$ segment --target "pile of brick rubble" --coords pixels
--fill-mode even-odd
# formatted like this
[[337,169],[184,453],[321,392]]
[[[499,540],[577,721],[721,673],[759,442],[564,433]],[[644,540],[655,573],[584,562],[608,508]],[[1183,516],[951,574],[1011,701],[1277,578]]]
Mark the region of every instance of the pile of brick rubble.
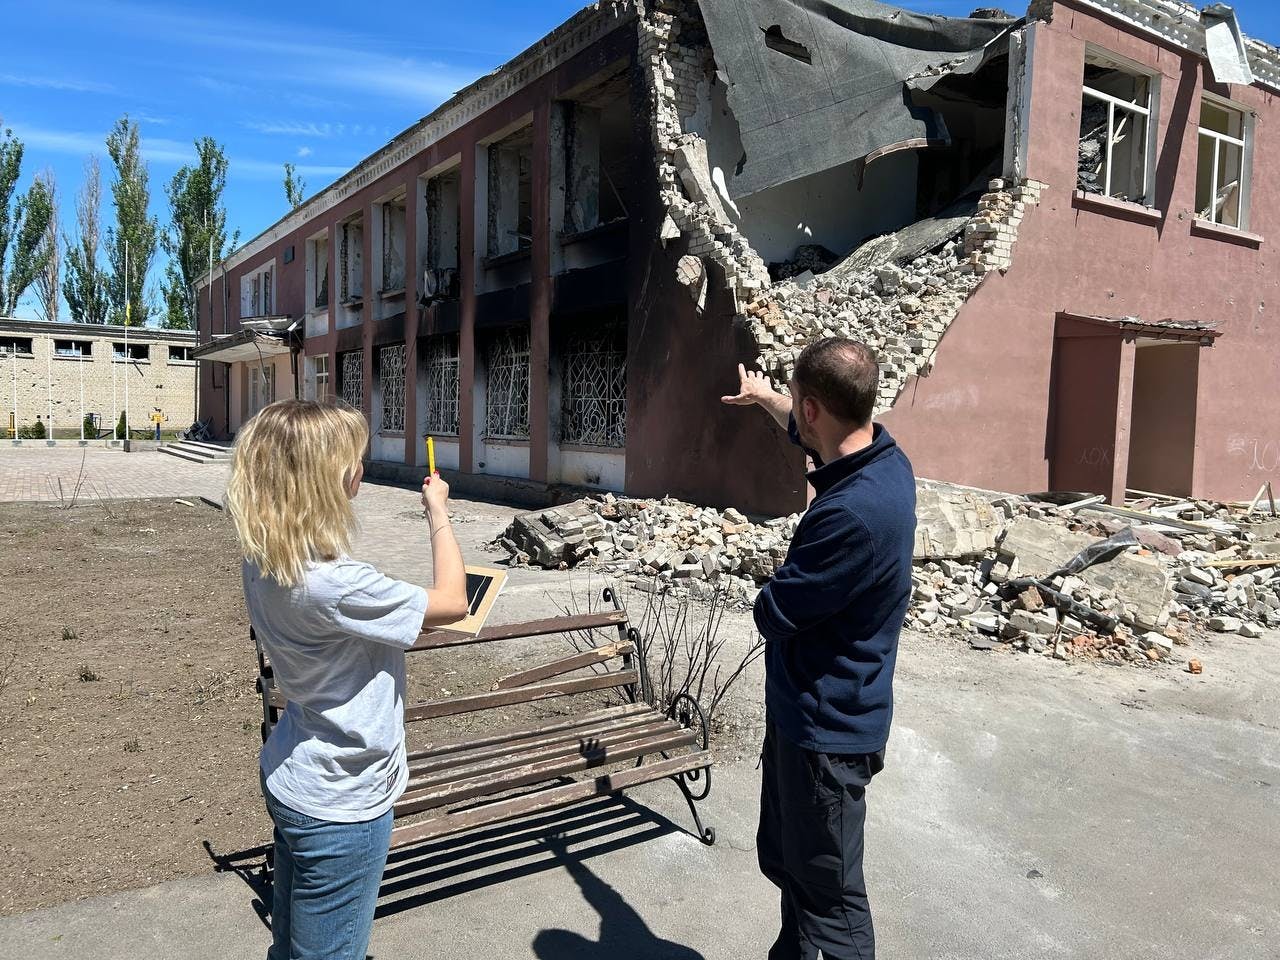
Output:
[[[1075,657],[1142,662],[1178,659],[1174,650],[1199,630],[1259,637],[1263,627],[1280,627],[1280,520],[1245,517],[1223,505],[1200,502],[1130,511],[1121,516],[1101,505],[1067,506],[922,481],[918,489],[918,525],[914,556],[914,590],[906,625],[923,632],[958,637],[979,648],[1007,648],[1066,659]],[[799,514],[755,523],[733,508],[718,511],[673,500],[640,500],[605,494],[518,516],[494,544],[516,563],[552,569],[586,565],[638,588],[706,600],[718,592],[732,603],[748,605],[785,557]],[[1137,542],[1119,555],[1074,574],[1052,576],[1085,548],[1128,529]]]

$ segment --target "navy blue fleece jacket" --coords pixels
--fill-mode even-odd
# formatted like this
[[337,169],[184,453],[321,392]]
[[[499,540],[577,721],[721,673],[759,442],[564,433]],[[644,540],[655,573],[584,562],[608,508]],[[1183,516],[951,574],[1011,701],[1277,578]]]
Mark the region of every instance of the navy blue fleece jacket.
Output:
[[[892,685],[899,636],[912,588],[911,572],[915,525],[915,484],[911,464],[886,429],[876,423],[870,446],[825,465],[811,450],[807,451],[818,466],[807,475],[816,495],[800,522],[783,565],[761,592],[754,607],[755,622],[766,642],[766,707],[777,731],[800,747],[824,753],[857,754],[879,751],[886,745],[892,716]],[[789,429],[793,440],[800,443],[793,418]]]

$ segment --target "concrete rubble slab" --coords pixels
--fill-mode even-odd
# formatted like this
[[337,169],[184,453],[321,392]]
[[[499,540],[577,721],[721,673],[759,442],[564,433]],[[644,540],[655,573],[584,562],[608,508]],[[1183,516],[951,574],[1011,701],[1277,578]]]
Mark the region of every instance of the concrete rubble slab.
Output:
[[[1079,575],[1090,586],[1113,594],[1123,602],[1129,618],[1144,629],[1156,629],[1165,619],[1165,608],[1169,598],[1168,576],[1158,559],[1134,554],[1123,554],[1113,560],[1088,569]],[[1073,532],[1055,524],[1029,518],[1019,518],[1009,526],[998,549],[1000,556],[1008,561],[1017,560],[1019,576],[1040,578],[1060,569],[1078,553],[1099,538]]]

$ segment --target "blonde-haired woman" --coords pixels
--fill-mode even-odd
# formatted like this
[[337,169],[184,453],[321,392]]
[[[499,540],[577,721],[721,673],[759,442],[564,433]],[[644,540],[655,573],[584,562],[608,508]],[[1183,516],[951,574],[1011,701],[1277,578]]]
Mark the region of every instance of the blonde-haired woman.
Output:
[[243,586],[250,619],[288,704],[261,751],[261,781],[266,805],[274,823],[273,941],[267,960],[364,960],[380,881],[389,848],[393,806],[408,780],[403,725],[406,650],[423,629],[459,620],[466,613],[465,572],[447,512],[448,487],[438,474],[425,478],[422,492],[434,564],[433,590],[389,578],[347,555],[355,523],[351,502],[360,488],[368,430],[362,414],[348,408],[295,399],[268,405],[243,428],[236,443],[226,501],[243,550]]

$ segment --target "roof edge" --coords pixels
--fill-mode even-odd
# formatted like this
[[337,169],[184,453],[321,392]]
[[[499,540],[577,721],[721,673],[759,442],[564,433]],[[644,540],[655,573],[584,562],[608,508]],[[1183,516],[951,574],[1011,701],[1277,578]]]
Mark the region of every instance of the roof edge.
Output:
[[232,252],[214,270],[203,273],[196,282],[197,288],[208,286],[219,272],[239,265],[317,215],[334,206],[521,89],[638,15],[638,0],[599,0],[576,14],[510,60],[468,85],[419,121],[399,134],[383,147],[356,163],[349,171]]

